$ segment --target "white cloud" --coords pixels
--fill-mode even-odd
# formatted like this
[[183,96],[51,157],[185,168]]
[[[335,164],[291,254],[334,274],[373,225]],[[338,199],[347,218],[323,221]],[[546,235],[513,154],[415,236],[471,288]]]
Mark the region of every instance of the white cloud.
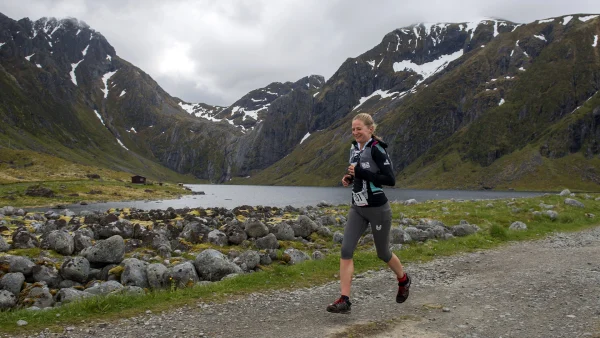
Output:
[[44,16],[62,18],[71,16],[82,20],[104,35],[115,48],[118,55],[147,72],[170,94],[190,102],[204,102],[217,105],[229,105],[248,92],[273,82],[295,81],[307,75],[318,74],[329,78],[348,57],[355,57],[377,45],[385,35],[395,29],[419,22],[462,22],[482,17],[496,17],[519,23],[576,13],[596,14],[599,8],[592,1],[584,0],[563,1],[557,0],[514,0],[414,1],[381,0],[376,3],[358,0],[289,0],[285,1],[267,0],[179,0],[175,1],[143,0],[56,0],[52,1],[32,0],[3,0],[0,4],[0,12],[16,20],[26,16],[34,20]]

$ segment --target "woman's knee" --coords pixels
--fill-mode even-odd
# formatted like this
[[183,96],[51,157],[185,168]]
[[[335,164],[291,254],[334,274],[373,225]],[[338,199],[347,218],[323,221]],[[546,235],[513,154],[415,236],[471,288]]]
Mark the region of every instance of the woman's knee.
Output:
[[385,252],[382,252],[378,251],[378,258],[387,263],[391,260],[392,256],[392,254],[390,250],[389,249]]

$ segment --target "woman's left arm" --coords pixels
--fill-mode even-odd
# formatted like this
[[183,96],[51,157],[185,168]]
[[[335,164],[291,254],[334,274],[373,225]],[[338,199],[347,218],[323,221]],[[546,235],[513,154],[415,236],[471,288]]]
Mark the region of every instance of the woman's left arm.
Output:
[[363,169],[358,166],[355,167],[355,177],[357,178],[366,180],[372,182],[377,185],[395,186],[395,177],[391,161],[388,156],[387,152],[381,150],[377,147],[375,147],[372,152],[372,156],[379,169],[379,173],[373,173],[365,169]]

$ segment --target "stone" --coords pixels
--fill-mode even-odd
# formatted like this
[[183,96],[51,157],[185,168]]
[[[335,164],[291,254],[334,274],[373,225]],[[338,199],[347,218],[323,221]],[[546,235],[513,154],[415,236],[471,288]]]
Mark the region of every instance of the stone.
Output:
[[561,196],[570,196],[571,194],[570,190],[568,189],[563,189],[565,190],[561,191],[562,192],[558,194]]
[[60,302],[62,304],[70,303],[76,301],[77,301],[94,296],[94,295],[88,292],[75,289],[71,288],[61,288],[57,293],[54,298],[56,302]]
[[310,260],[310,258],[307,254],[302,251],[293,248],[289,248],[284,251],[284,259],[288,264],[293,265],[298,264],[307,260]]
[[[244,252],[239,256],[234,259],[233,262],[234,263],[243,268],[241,269],[245,271],[253,270],[257,267],[260,262],[260,255],[257,251],[249,250]],[[241,266],[245,266],[245,270],[243,267]]]
[[315,260],[320,260],[325,258],[325,256],[321,251],[317,250],[315,250],[312,254],[312,259]]
[[25,277],[23,273],[19,272],[13,273],[8,273],[0,278],[0,289],[2,289],[10,292],[16,296],[18,296],[22,288],[25,281]]
[[281,222],[274,226],[273,232],[277,239],[280,240],[288,240],[286,241],[294,240],[295,236],[295,233],[291,225],[285,222]]
[[194,265],[190,262],[185,262],[176,265],[170,268],[165,274],[165,283],[169,288],[171,284],[179,288],[183,288],[185,287],[192,286],[200,280],[198,275],[197,270]]
[[44,285],[40,286],[34,286],[27,290],[22,291],[25,295],[23,303],[26,304],[30,304],[30,306],[34,306],[42,309],[51,307],[55,304],[54,298],[50,292],[48,286]]
[[147,263],[135,258],[129,258],[122,261],[121,264],[124,268],[124,269],[121,275],[121,284],[124,286],[135,286],[143,288],[149,287],[149,284],[147,274],[147,269],[148,263]]
[[96,244],[81,251],[80,255],[86,258],[91,263],[119,263],[123,260],[125,251],[125,244],[123,239],[120,235],[116,235],[104,240],[100,240],[96,242]]
[[451,228],[452,235],[458,237],[462,237],[470,235],[475,233],[479,231],[480,229],[477,225],[471,224],[461,224],[453,226]]
[[0,290],[0,311],[5,310],[7,310],[12,308],[16,305],[17,301],[17,297],[11,292],[7,290]]
[[304,215],[299,215],[296,221],[294,221],[291,225],[294,232],[294,236],[298,237],[307,238],[312,234],[312,232],[316,231],[318,227],[316,223],[311,220],[308,216]]
[[80,283],[84,283],[87,281],[90,270],[90,265],[89,261],[85,258],[80,256],[75,256],[65,260],[62,265],[60,271],[61,276],[65,279],[75,281]]
[[202,280],[215,281],[221,280],[225,276],[229,274],[242,272],[241,268],[232,262],[231,262],[221,253],[213,249],[207,249],[198,254],[194,262],[194,265],[199,276]]
[[564,201],[565,204],[576,207],[581,208],[585,208],[585,205],[581,202],[577,200],[569,198],[566,198]]
[[518,231],[527,230],[527,225],[524,223],[519,221],[515,221],[509,226],[509,230],[514,230]]
[[341,244],[343,241],[344,236],[342,232],[336,231],[333,235],[333,243],[336,243]]
[[6,255],[8,256],[0,256],[0,263],[5,263],[9,265],[9,272],[20,272],[27,276],[32,274],[32,268],[36,265],[29,258],[22,256]]
[[269,232],[269,230],[267,226],[263,223],[257,220],[251,219],[250,219],[245,222],[244,227],[245,232],[247,233],[248,237],[258,238],[266,236]]
[[67,256],[73,254],[75,247],[73,236],[70,235],[67,231],[61,230],[55,230],[48,233],[47,241],[49,248],[55,251],[60,254]]
[[13,234],[12,239],[12,247],[15,249],[22,249],[35,248],[40,246],[39,240],[37,238],[34,234],[30,233],[27,229],[23,227],[19,227]]
[[0,252],[6,252],[10,250],[10,245],[6,242],[2,236],[0,236]]
[[147,265],[146,272],[149,287],[153,289],[162,289],[166,287],[165,280],[165,275],[168,269],[165,265],[158,263],[155,263]]
[[228,243],[228,239],[226,234],[216,229],[208,233],[208,242],[217,246],[218,246],[222,247],[227,245]]
[[98,283],[86,289],[85,290],[85,291],[94,295],[106,295],[116,290],[123,288],[123,285],[116,281],[107,281],[102,283]]
[[44,282],[50,288],[54,289],[58,288],[61,279],[58,272],[54,266],[37,265],[32,268],[32,276],[34,282]]
[[256,248],[261,249],[278,249],[279,247],[279,243],[275,235],[271,233],[269,233],[269,234],[263,237],[256,240],[255,243]]

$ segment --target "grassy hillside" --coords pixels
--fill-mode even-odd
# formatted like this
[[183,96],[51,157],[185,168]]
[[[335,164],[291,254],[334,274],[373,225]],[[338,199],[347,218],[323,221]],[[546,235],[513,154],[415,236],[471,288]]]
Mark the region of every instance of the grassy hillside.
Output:
[[[154,164],[154,168],[150,167],[147,172],[127,172],[70,162],[54,156],[26,150],[17,150],[2,148],[0,152],[0,206],[10,205],[17,207],[49,206],[60,204],[73,204],[83,202],[156,199],[176,198],[180,195],[190,193],[177,185],[178,182],[189,183],[205,183],[192,177],[178,174]],[[29,196],[26,192],[29,187],[42,187],[53,191],[54,197]],[[139,174],[148,178],[147,185],[131,184],[131,175]],[[157,172],[160,176],[151,175]]]

